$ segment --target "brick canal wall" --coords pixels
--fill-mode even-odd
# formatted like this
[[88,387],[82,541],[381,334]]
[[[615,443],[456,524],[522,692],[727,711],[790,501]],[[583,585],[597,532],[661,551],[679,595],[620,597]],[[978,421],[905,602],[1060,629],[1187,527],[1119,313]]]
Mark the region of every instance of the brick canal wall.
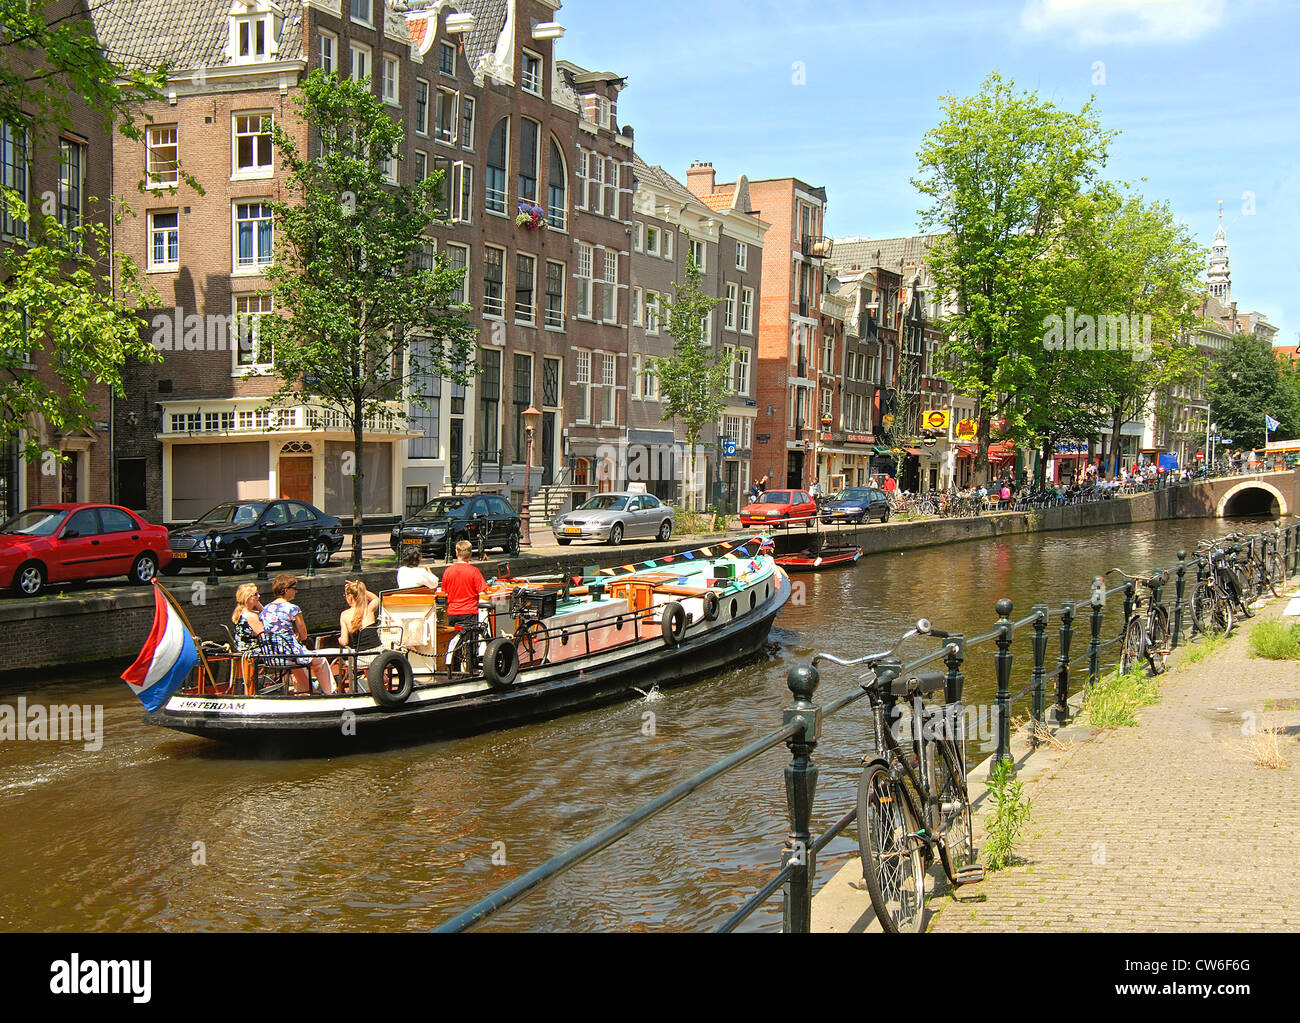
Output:
[[[152,623],[153,599],[149,589],[116,587],[32,600],[0,599],[0,678],[9,679],[93,665],[126,666],[136,657]],[[1099,503],[1029,512],[1010,512],[965,519],[900,522],[841,530],[841,535],[874,554],[1035,532],[1088,528],[1109,528],[1167,519],[1211,517],[1236,487],[1259,479],[1288,501],[1288,513],[1300,506],[1300,469],[1290,472],[1196,484]],[[698,548],[719,537],[679,541],[666,548],[656,545],[582,548],[557,554],[509,559],[515,575],[577,573],[590,565],[617,566]],[[255,577],[222,578],[219,587],[209,587],[202,575],[188,575],[164,581],[185,609],[196,632],[205,639],[224,641],[238,585]],[[356,576],[342,569],[332,569],[310,580],[300,572],[298,598],[313,632],[333,628],[344,606],[343,582]],[[373,592],[381,592],[395,587],[395,570],[392,566],[359,574]],[[804,549],[809,538],[797,529],[776,538],[779,552]],[[486,574],[491,575],[501,559],[489,559]],[[262,589],[270,594],[270,581]]]

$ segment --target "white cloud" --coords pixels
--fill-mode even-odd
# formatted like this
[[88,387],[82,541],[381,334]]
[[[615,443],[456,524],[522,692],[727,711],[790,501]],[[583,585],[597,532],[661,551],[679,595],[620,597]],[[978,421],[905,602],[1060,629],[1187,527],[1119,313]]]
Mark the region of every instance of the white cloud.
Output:
[[1077,45],[1177,43],[1199,38],[1221,24],[1227,0],[1029,0],[1021,14],[1021,25],[1033,33],[1059,35],[1066,32]]

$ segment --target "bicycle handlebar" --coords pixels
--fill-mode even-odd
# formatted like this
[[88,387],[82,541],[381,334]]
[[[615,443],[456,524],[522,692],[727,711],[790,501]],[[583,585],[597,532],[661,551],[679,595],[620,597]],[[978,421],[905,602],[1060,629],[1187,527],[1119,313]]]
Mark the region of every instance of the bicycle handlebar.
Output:
[[942,639],[950,638],[949,633],[939,630],[935,630],[929,620],[923,618],[918,620],[916,626],[904,633],[893,647],[886,651],[851,660],[845,660],[826,653],[816,653],[811,662],[813,666],[822,661],[827,661],[845,667],[853,667],[868,663],[871,667],[894,656],[907,640],[919,635],[927,635]]

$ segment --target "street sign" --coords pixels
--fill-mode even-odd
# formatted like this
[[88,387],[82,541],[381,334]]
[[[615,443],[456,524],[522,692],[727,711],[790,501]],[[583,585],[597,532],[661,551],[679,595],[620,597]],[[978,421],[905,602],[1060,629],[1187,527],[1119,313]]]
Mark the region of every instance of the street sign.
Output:
[[736,456],[738,449],[737,442],[733,439],[727,439],[724,443],[724,456],[730,458]]
[[923,428],[939,431],[948,431],[951,421],[951,412],[947,410],[933,410],[924,412],[922,420]]

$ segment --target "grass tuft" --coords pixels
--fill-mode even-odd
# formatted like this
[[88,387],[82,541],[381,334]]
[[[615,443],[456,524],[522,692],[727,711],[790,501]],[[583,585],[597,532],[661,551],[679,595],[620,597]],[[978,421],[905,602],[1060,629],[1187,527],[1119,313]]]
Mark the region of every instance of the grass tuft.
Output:
[[1230,639],[1225,635],[1203,634],[1195,644],[1188,647],[1185,653],[1182,653],[1180,663],[1184,665],[1198,664],[1223,647]]
[[1300,660],[1300,625],[1290,625],[1275,621],[1264,621],[1255,625],[1249,633],[1249,643],[1252,656],[1272,660]]
[[1083,711],[1091,727],[1098,728],[1132,727],[1137,724],[1136,712],[1139,708],[1152,705],[1159,701],[1159,688],[1154,679],[1148,678],[1140,670],[1124,675],[1113,673],[1104,678],[1087,692],[1083,704]]

